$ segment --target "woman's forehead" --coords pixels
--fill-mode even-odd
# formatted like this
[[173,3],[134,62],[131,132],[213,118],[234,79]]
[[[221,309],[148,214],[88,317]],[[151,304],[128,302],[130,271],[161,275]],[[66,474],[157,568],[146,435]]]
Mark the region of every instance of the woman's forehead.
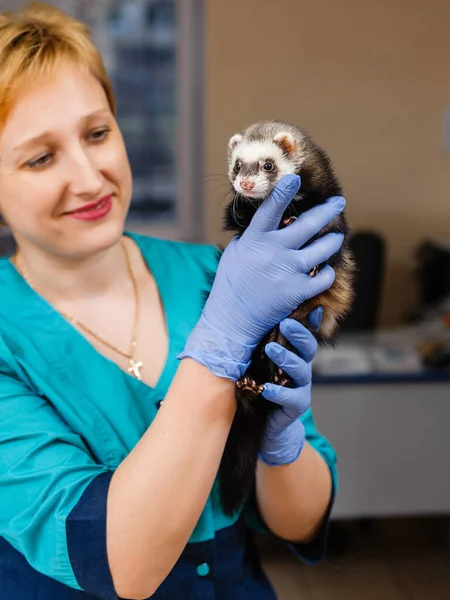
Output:
[[70,127],[87,118],[102,111],[109,112],[109,105],[106,95],[102,86],[89,70],[72,64],[64,64],[52,74],[24,82],[9,112],[0,135],[0,142],[6,140],[11,149],[21,143],[21,138],[26,139],[35,137],[46,131]]

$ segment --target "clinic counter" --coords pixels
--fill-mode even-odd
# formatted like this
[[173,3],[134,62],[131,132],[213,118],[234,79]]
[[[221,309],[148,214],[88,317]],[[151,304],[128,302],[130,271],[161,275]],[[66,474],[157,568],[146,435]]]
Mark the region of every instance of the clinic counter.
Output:
[[[384,372],[380,368],[375,372],[344,374],[337,372],[343,361],[333,364],[333,374],[313,373],[312,406],[318,430],[332,442],[338,458],[339,487],[332,518],[341,519],[360,517],[366,518],[395,516],[450,515],[450,371],[410,368],[406,371]],[[317,361],[322,371],[336,359],[331,356],[330,360]],[[349,353],[345,364],[351,366],[353,358]],[[393,336],[397,345],[401,336]],[[353,365],[359,360],[357,351]],[[396,350],[395,357],[400,362],[399,354]]]

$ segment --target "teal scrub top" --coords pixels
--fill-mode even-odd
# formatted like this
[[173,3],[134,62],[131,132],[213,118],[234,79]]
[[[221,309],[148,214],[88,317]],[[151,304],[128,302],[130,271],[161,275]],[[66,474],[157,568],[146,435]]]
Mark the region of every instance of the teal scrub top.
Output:
[[[156,281],[165,313],[169,339],[168,355],[161,375],[154,388],[128,374],[101,353],[45,300],[31,289],[7,258],[0,261],[0,536],[24,556],[34,569],[75,589],[80,589],[68,551],[67,518],[94,479],[106,473],[112,473],[138,442],[153,420],[178,367],[177,355],[183,350],[187,337],[199,318],[216,269],[219,253],[214,246],[166,240],[125,232],[136,242]],[[235,523],[242,515],[226,516],[221,509],[217,481],[189,541],[193,543],[214,539],[216,533]],[[332,474],[334,495],[337,488],[336,455],[329,441],[317,431],[311,410],[302,416],[308,441],[324,458]],[[243,508],[249,528],[265,530],[252,502]],[[308,561],[308,546],[299,552]]]

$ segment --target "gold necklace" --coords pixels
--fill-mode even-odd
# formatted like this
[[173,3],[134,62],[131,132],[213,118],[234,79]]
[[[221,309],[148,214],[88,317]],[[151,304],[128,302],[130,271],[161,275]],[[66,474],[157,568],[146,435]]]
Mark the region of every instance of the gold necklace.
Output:
[[[142,377],[140,370],[144,366],[142,361],[135,360],[134,353],[137,343],[136,341],[139,318],[139,310],[140,302],[138,285],[132,268],[128,250],[125,243],[121,239],[120,243],[125,255],[128,273],[132,282],[135,301],[135,315],[132,332],[132,337],[130,349],[127,354],[102,338],[88,327],[73,317],[58,309],[58,312],[73,324],[79,327],[100,342],[115,352],[128,359],[129,365],[128,372],[141,381]],[[19,272],[28,284],[34,289],[31,279],[25,266],[22,260],[22,269],[18,264],[18,252],[13,258],[13,262]]]

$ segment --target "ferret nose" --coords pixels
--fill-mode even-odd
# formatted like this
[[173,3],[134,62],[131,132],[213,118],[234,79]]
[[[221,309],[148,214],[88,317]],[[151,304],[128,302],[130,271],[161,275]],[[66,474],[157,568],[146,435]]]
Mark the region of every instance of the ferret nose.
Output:
[[240,182],[242,183],[240,184],[242,188],[243,189],[247,191],[251,191],[254,187],[255,186],[254,182],[246,180]]

